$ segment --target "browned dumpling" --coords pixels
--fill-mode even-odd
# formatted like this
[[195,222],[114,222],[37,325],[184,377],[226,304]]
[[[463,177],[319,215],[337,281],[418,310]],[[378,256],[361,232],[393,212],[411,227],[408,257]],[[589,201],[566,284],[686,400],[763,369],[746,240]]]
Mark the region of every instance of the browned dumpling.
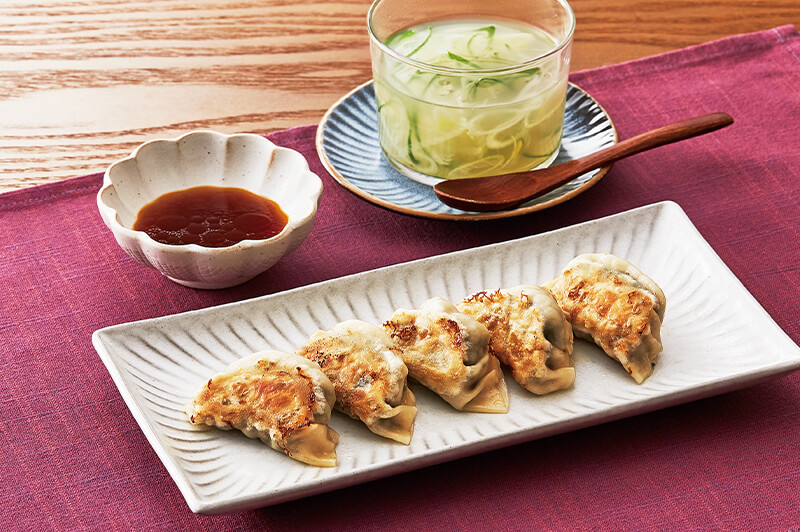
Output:
[[392,349],[392,340],[382,328],[357,320],[349,320],[339,324],[329,331],[319,331],[312,336],[307,344],[299,350],[298,354],[315,362],[319,365],[333,384],[336,396],[336,407],[345,413],[363,422],[372,432],[405,444],[409,444],[413,431],[413,424],[417,411],[414,396],[407,386],[408,369],[401,359]]
[[458,311],[456,307],[442,298],[434,298],[422,304],[417,310],[398,310],[384,325],[384,329],[389,333],[409,371],[410,376],[437,394],[458,410],[489,413],[504,413],[508,411],[508,395],[502,371],[498,360],[489,354],[489,332],[485,326],[469,316]]
[[502,289],[492,292],[479,292],[467,298],[457,306],[459,310],[473,317],[486,326],[491,334],[490,347],[492,354],[511,369],[513,378],[530,392],[540,395],[568,388],[575,382],[575,370],[572,360],[573,337],[571,328],[551,294],[540,286],[523,285],[509,289]]
[[652,374],[656,358],[662,349],[660,333],[666,302],[664,293],[656,283],[625,259],[608,254],[585,254],[577,257],[568,263],[561,275],[545,286],[550,289],[572,325],[576,335],[593,341],[604,350],[608,356],[620,362],[630,375],[640,384]]
[[226,430],[239,429],[248,437],[260,439],[274,449],[278,450],[299,461],[316,466],[335,466],[338,434],[327,426],[335,398],[333,386],[317,364],[296,355],[274,351],[264,351],[244,358],[233,363],[223,372],[212,377],[199,392],[187,411],[191,423],[213,426]]

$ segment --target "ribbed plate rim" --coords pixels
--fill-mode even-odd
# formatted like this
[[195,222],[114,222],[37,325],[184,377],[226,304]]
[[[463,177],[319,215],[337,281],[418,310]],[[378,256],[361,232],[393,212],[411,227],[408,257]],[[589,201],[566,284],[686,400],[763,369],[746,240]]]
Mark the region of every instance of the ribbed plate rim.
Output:
[[[743,387],[800,368],[800,349],[775,322],[716,254],[677,204],[667,201],[638,208],[541,234],[416,260],[308,285],[277,293],[203,309],[105,327],[94,332],[92,342],[131,412],[193,511],[200,513],[218,513],[270,505],[363,482],[510,445],[638,414]],[[465,260],[472,254],[534,244],[538,239],[581,231],[601,222],[620,221],[639,214],[657,217],[663,213],[674,216],[694,235],[699,251],[715,270],[720,273],[747,302],[748,308],[754,310],[770,327],[764,334],[790,353],[779,361],[764,365],[757,371],[734,373],[708,381],[690,388],[648,397],[629,405],[623,405],[596,415],[589,413],[541,427],[531,427],[510,435],[498,434],[471,446],[440,450],[387,464],[373,464],[354,474],[344,474],[326,479],[313,486],[289,486],[240,497],[203,497],[198,494],[187,475],[156,434],[147,415],[135,399],[122,374],[125,357],[113,351],[102,339],[106,334],[147,326],[167,326],[174,321],[199,319],[204,316],[213,316],[253,305],[260,305],[301,294],[307,290],[320,290],[366,277],[423,268],[438,261]]]

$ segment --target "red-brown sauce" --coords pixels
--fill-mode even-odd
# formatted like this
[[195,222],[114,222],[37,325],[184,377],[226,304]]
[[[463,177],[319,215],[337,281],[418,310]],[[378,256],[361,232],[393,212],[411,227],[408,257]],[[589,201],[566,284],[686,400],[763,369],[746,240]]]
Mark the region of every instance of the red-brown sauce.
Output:
[[226,247],[246,239],[266,239],[276,235],[287,225],[288,217],[274,201],[240,188],[231,187],[199,186],[162,195],[140,209],[132,229],[146,232],[150,237],[162,243],[175,245],[196,244],[206,247]]

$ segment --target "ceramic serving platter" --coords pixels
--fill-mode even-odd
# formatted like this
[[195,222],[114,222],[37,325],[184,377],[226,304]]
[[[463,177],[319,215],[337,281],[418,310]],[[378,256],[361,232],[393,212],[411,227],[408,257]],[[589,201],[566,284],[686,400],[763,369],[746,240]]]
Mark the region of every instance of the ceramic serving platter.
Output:
[[[194,512],[217,513],[270,505],[550,435],[561,433],[739,388],[800,368],[800,349],[780,329],[707,244],[678,205],[668,201],[539,235],[388,267],[232,304],[96,330],[92,341],[132,413]],[[625,257],[651,276],[663,289],[668,299],[662,333],[664,347],[652,376],[638,386],[622,368],[589,343],[579,340],[575,343],[576,382],[571,389],[540,397],[527,393],[506,374],[511,408],[507,414],[460,413],[416,383],[411,383],[419,409],[411,444],[407,446],[374,435],[359,423],[335,411],[330,424],[340,435],[337,468],[319,468],[299,463],[238,432],[199,428],[189,424],[183,409],[208,379],[238,358],[266,348],[291,351],[302,345],[312,333],[353,317],[379,325],[398,308],[414,308],[435,295],[456,302],[475,291],[550,281],[573,256],[589,252],[606,252]]]
[[[316,145],[321,162],[337,182],[361,198],[391,210],[420,217],[454,220],[476,220],[512,217],[548,208],[568,200],[587,190],[601,179],[609,170],[610,166],[588,172],[557,188],[514,209],[488,213],[466,212],[447,206],[438,200],[431,185],[420,183],[399,172],[388,160],[381,149],[378,138],[378,127],[373,82],[368,82],[352,91],[331,107],[322,120],[317,131]],[[561,150],[553,164],[560,164],[589,154],[617,143],[618,137],[613,122],[604,109],[582,89],[570,83],[567,93]]]

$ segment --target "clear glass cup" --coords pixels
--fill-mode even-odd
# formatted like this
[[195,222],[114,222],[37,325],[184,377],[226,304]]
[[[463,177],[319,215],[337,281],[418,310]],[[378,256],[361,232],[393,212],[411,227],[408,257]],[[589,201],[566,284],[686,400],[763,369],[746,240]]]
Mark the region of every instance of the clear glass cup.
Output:
[[574,14],[565,0],[436,0],[375,0],[368,13],[368,25],[377,108],[380,144],[388,159],[403,173],[419,181],[433,184],[439,180],[511,173],[549,165],[556,157],[560,148],[572,39],[575,26]]

